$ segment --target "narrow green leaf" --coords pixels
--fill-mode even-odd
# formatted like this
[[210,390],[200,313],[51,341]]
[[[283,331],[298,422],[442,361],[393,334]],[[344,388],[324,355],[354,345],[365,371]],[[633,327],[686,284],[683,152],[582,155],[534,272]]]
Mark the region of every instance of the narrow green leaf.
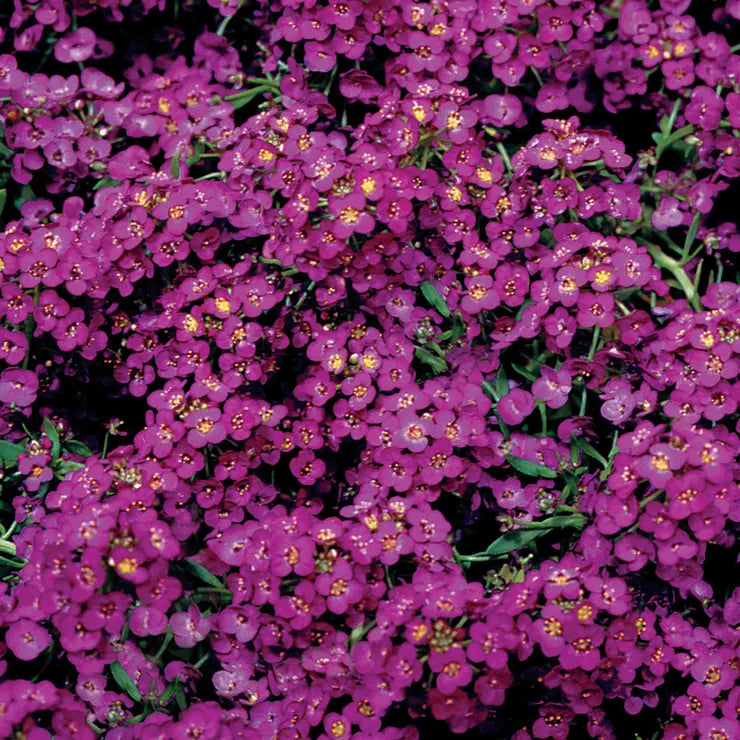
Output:
[[656,159],[659,159],[663,152],[673,144],[694,131],[692,125],[688,125],[679,129],[661,140],[656,147],[656,154],[655,152]]
[[571,436],[570,459],[570,464],[574,465],[578,462],[580,455],[579,449],[574,439],[575,435],[573,433]]
[[496,540],[486,549],[485,554],[492,556],[503,555],[523,547],[531,542],[547,533],[550,530],[544,529],[538,529],[526,530],[520,529],[507,532]]
[[115,681],[119,686],[123,690],[133,699],[136,701],[141,701],[141,695],[135,683],[123,667],[118,661],[114,661],[110,666],[112,675]]
[[7,190],[4,188],[0,190],[0,216],[1,218],[7,199]]
[[557,477],[557,472],[537,463],[507,454],[505,458],[510,465],[514,468],[525,475],[533,477],[539,477],[553,479]]
[[185,711],[187,708],[187,702],[182,685],[178,682],[177,686],[175,688],[175,693],[176,701],[178,706],[181,711]]
[[36,196],[32,188],[28,185],[23,185],[21,192],[19,197],[15,199],[14,204],[15,208],[19,210],[24,203],[29,201],[36,200]]
[[46,435],[52,443],[51,456],[53,460],[58,460],[60,453],[60,444],[59,435],[52,421],[44,417],[43,422],[44,431]]
[[511,363],[512,368],[520,375],[531,382],[537,381],[537,375],[536,375],[525,368],[515,363]]
[[571,443],[586,454],[596,460],[602,467],[606,467],[608,463],[606,459],[592,446],[582,438],[572,434],[571,437]]
[[[654,245],[648,244],[647,248],[656,265],[671,272],[675,279],[676,284],[684,293],[689,303],[695,311],[700,312],[702,308],[700,300],[691,281],[688,277],[683,268],[677,261],[668,255],[664,254],[661,249]],[[670,284],[671,281],[665,281]]]
[[0,459],[5,467],[8,467],[17,465],[18,456],[26,450],[23,446],[5,441],[0,440]]
[[107,187],[114,187],[120,184],[122,182],[111,177],[104,177],[95,184],[92,188],[94,192]]
[[179,179],[180,175],[180,166],[181,152],[178,152],[172,159],[170,168],[172,176],[176,179]]
[[420,286],[421,293],[430,305],[442,316],[446,318],[450,316],[451,314],[450,310],[443,298],[434,285],[429,281],[423,281]]
[[179,681],[176,677],[166,688],[165,690],[159,698],[159,704],[163,706],[167,704],[171,698],[175,695],[178,684],[179,686]]
[[431,368],[435,375],[439,375],[447,370],[447,362],[438,356],[421,347],[415,347],[415,356],[418,360]]
[[660,125],[661,132],[665,135],[669,135],[673,128],[681,104],[681,100],[677,100],[674,105],[669,116],[664,116],[661,118]]
[[231,102],[235,110],[236,110],[250,103],[257,96],[266,92],[271,92],[274,96],[276,93],[274,86],[268,85],[258,85],[253,88],[224,97],[226,101]]
[[529,306],[535,303],[530,299],[526,299],[518,310],[515,319],[517,322],[520,321],[522,316],[524,312]]
[[482,388],[485,393],[493,400],[497,400],[497,395],[494,389],[491,384],[486,381],[482,382]]
[[553,516],[541,521],[523,522],[519,525],[524,529],[531,530],[552,529],[573,527],[582,529],[586,519],[584,515],[578,513],[572,514]]
[[91,457],[94,453],[89,447],[77,440],[69,440],[63,444],[65,449],[74,454],[84,457]]
[[497,400],[506,395],[509,391],[508,378],[507,380],[506,372],[503,365],[498,369],[495,386],[495,390],[498,397]]
[[82,463],[71,461],[65,460],[60,462],[56,468],[56,472],[62,479],[71,471],[81,469],[86,466]]
[[195,561],[187,558],[181,561],[185,567],[191,574],[205,583],[217,588],[223,588],[224,584],[204,567]]
[[684,256],[688,255],[697,235],[701,219],[701,213],[697,211],[694,216],[686,236],[683,249]]

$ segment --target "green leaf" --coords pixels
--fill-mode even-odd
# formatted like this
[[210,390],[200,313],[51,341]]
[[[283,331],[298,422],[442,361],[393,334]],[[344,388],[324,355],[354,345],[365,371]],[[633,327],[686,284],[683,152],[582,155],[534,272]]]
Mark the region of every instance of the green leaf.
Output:
[[46,435],[52,443],[51,456],[53,460],[58,460],[60,453],[60,444],[59,435],[52,421],[44,417],[43,422],[44,431]]
[[19,455],[25,452],[25,448],[23,446],[0,440],[0,459],[5,467],[8,467],[17,465]]
[[24,203],[29,201],[36,200],[36,196],[32,188],[28,185],[23,185],[21,192],[19,197],[15,199],[14,204],[15,208],[19,210]]
[[603,467],[607,466],[607,461],[598,451],[581,437],[577,437],[575,434],[571,434],[571,444],[575,446],[589,456],[596,460]]
[[677,100],[674,105],[669,116],[662,116],[660,122],[660,130],[664,135],[668,135],[673,128],[681,104],[681,100]]
[[63,479],[70,471],[81,469],[85,467],[84,463],[80,463],[72,461],[64,460],[57,465],[55,470],[58,478]]
[[492,556],[496,556],[503,555],[523,547],[531,542],[547,533],[550,530],[544,529],[536,529],[528,530],[521,529],[510,531],[498,538],[486,549],[485,554]]
[[503,364],[499,369],[497,374],[495,386],[495,390],[498,397],[497,400],[506,395],[509,391],[508,379]]
[[505,458],[509,464],[518,471],[526,475],[533,477],[539,477],[553,479],[557,477],[557,472],[537,463],[507,454]]
[[175,693],[176,701],[178,706],[181,711],[185,711],[187,708],[187,702],[182,685],[178,682],[175,688]]
[[205,583],[217,588],[223,588],[224,584],[204,567],[195,561],[187,558],[181,561],[187,570],[194,576]]
[[691,246],[692,246],[697,235],[701,219],[701,213],[697,211],[694,216],[686,236],[683,249],[684,256],[688,256]]
[[586,520],[585,516],[579,513],[548,517],[544,520],[528,522],[521,522],[521,528],[529,530],[536,530],[575,527],[581,530]]
[[661,141],[657,146],[655,155],[658,160],[662,153],[673,144],[693,132],[693,125],[688,125],[681,128],[661,140]]
[[166,688],[165,690],[159,698],[159,704],[163,706],[167,704],[171,698],[175,695],[177,687],[179,684],[179,679],[175,678]]
[[123,667],[118,661],[114,661],[110,666],[112,675],[115,681],[119,686],[123,690],[133,699],[136,701],[141,701],[141,695],[135,683]]
[[443,298],[434,285],[429,281],[423,281],[420,286],[421,293],[430,305],[442,316],[446,318],[450,316],[451,314],[450,310]]
[[493,400],[497,400],[497,395],[494,388],[487,381],[483,381],[482,386],[483,391]]
[[179,151],[172,159],[170,168],[172,175],[175,179],[179,179],[180,175],[180,164],[181,154]]
[[7,191],[6,189],[2,189],[1,191],[0,189],[0,217],[2,217],[2,215],[7,199]]
[[537,376],[525,368],[515,363],[511,363],[512,368],[519,374],[523,377],[531,382],[537,381]]
[[445,360],[438,356],[421,347],[415,347],[415,356],[419,361],[428,366],[433,371],[435,375],[439,375],[447,370],[447,364]]
[[450,330],[448,330],[437,336],[437,341],[440,342],[448,341],[454,342],[465,333],[465,326],[460,322],[456,322]]
[[89,447],[77,440],[69,440],[63,444],[65,449],[74,454],[84,457],[91,457],[94,453]]
[[521,306],[517,312],[515,319],[518,322],[521,318],[526,308],[530,306],[530,305],[534,305],[534,301],[530,299],[526,299]]
[[[688,277],[683,268],[675,259],[665,254],[655,245],[648,244],[647,248],[656,265],[671,272],[675,279],[676,284],[684,293],[689,303],[696,312],[702,311],[701,301],[691,281]],[[671,281],[665,281],[670,284]]]
[[266,85],[258,85],[258,86],[242,92],[231,95],[225,97],[225,100],[232,103],[233,108],[236,110],[249,104],[253,99],[259,95],[269,91],[274,95],[275,91],[274,87]]
[[104,177],[97,182],[93,187],[93,192],[107,187],[114,187],[120,184],[122,182],[111,177]]

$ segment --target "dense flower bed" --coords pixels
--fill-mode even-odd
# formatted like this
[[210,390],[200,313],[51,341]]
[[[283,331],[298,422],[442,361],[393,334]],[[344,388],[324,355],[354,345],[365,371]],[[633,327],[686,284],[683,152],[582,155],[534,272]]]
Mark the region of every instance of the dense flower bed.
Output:
[[740,158],[740,47],[740,0],[457,0],[395,3],[384,0],[15,0],[0,7],[0,457],[0,737],[62,738],[412,740],[416,737],[737,739],[740,735],[740,589],[732,572],[737,558],[740,311],[737,211]]

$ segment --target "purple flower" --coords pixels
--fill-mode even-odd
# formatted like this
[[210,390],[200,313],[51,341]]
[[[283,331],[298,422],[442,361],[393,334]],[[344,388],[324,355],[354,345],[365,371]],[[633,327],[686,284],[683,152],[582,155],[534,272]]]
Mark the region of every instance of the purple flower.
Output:
[[535,403],[531,393],[519,388],[515,388],[506,395],[501,398],[497,405],[496,409],[502,421],[507,424],[518,425],[534,410]]
[[51,642],[51,636],[48,631],[36,623],[28,619],[22,619],[10,625],[5,636],[6,643],[18,659],[28,661],[33,660],[41,654]]
[[38,376],[32,371],[13,368],[7,368],[0,375],[0,403],[17,406],[23,408],[32,406],[35,401],[39,386]]
[[93,54],[97,40],[95,33],[89,28],[82,27],[74,31],[70,32],[61,37],[54,46],[54,53],[57,60],[63,63],[82,62],[90,58]]
[[211,623],[209,618],[201,615],[199,608],[195,605],[191,605],[187,612],[179,612],[172,615],[169,620],[169,624],[174,636],[175,643],[180,647],[187,648],[193,647],[207,637],[211,629]]
[[309,41],[305,45],[305,64],[310,70],[320,72],[329,72],[336,66],[337,60],[336,55],[333,50],[329,48],[324,44],[320,42]]
[[652,214],[652,223],[655,228],[661,231],[665,231],[669,228],[681,225],[684,219],[684,215],[681,209],[681,203],[676,198],[668,196],[661,198],[659,206]]
[[294,476],[304,485],[312,485],[322,477],[326,471],[326,466],[324,462],[318,458],[310,450],[301,450],[296,457],[291,460],[289,467]]
[[347,561],[342,559],[336,562],[331,572],[320,574],[316,581],[316,592],[326,597],[327,608],[334,614],[342,614],[347,612],[352,605],[356,603],[362,598],[363,590],[359,582],[353,579],[352,567]]
[[155,608],[141,605],[134,608],[131,613],[129,622],[131,630],[135,635],[142,637],[159,635],[164,633],[167,627],[168,622],[167,617],[163,612]]
[[556,409],[562,407],[567,401],[572,385],[572,380],[569,372],[565,370],[556,370],[544,365],[540,369],[540,377],[532,384],[532,392],[536,398],[544,402],[550,408]]

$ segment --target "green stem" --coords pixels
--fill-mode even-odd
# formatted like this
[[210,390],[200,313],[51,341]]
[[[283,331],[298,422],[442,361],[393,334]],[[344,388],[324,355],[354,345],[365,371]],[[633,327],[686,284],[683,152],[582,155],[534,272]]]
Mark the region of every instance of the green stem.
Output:
[[194,182],[198,182],[211,179],[225,179],[226,173],[218,171],[220,172],[215,172],[204,175],[199,177],[194,180]]
[[503,161],[508,173],[511,174],[513,170],[509,156],[502,142],[496,142],[497,150],[502,158]]
[[17,526],[17,522],[13,521],[9,528],[4,533],[0,539],[0,541],[8,541]]
[[264,85],[271,86],[279,90],[279,80],[274,80],[268,76],[264,78],[254,77],[250,77],[246,78],[246,82],[257,85]]
[[542,437],[547,436],[547,409],[546,405],[542,402],[538,400],[537,405],[538,405],[541,418],[542,426]]
[[271,85],[262,84],[255,87],[226,96],[223,99],[229,102],[246,98],[250,100],[260,93],[276,89]]
[[580,405],[579,410],[579,417],[583,417],[585,414],[587,399],[587,387],[585,381],[584,382],[582,392]]
[[695,311],[699,312],[703,310],[698,296],[692,282],[678,261],[663,253],[657,245],[649,244],[646,246],[656,265],[670,272],[679,284],[686,296],[688,302]]
[[305,301],[311,291],[316,287],[316,281],[311,281],[304,292],[299,299],[295,306],[295,310],[299,310]]
[[595,354],[600,336],[600,327],[595,327],[593,336],[591,344],[588,355],[588,360],[592,360]]
[[662,489],[656,492],[655,492],[639,502],[640,509],[644,509],[647,505],[647,504],[663,495],[663,491]]
[[32,342],[35,326],[35,322],[32,316],[29,315],[26,319],[24,325],[24,331],[28,346],[27,350],[22,363],[22,369],[27,369],[30,361],[32,349]]
[[17,562],[4,557],[0,556],[0,563],[8,567],[15,569],[21,569],[25,565],[25,561]]
[[194,669],[197,670],[207,661],[210,656],[210,653],[207,653],[201,657],[193,666]]
[[493,386],[487,381],[483,381],[482,388],[487,395],[493,400],[498,401],[499,399],[497,394]]
[[11,556],[16,558],[16,545],[13,543],[6,540],[0,540],[0,552]]
[[218,28],[216,32],[217,36],[224,36],[226,28],[233,17],[234,17],[244,4],[245,0],[240,0],[239,4],[236,11],[231,15],[224,18]]
[[[578,514],[568,516],[558,517],[557,526],[559,528],[563,528],[567,526],[581,527],[585,521],[585,516]],[[515,524],[519,524],[518,529],[553,529],[554,527],[553,523],[545,521],[519,522],[515,522]]]
[[332,70],[327,84],[325,87],[323,92],[325,96],[328,96],[335,79],[338,70],[338,66],[334,66]]
[[162,656],[172,641],[174,636],[170,629],[168,628],[167,634],[166,634],[162,644],[157,652],[153,657],[153,662],[158,661]]
[[459,554],[455,557],[458,561],[473,562],[486,562],[492,559],[492,556],[484,555],[465,555]]
[[530,65],[530,69],[532,72],[540,87],[544,86],[543,85],[543,81],[537,69],[532,65]]

